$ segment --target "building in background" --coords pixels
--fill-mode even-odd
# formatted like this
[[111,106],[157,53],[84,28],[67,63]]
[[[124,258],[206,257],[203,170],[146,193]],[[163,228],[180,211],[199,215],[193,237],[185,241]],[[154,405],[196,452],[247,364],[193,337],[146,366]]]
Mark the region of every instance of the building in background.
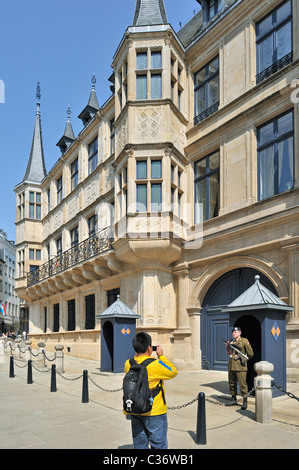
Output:
[[[39,88],[33,143],[24,180],[15,187],[17,202],[17,258],[18,272],[17,291],[29,313],[31,339],[36,343],[43,338],[51,348],[58,342],[64,344],[66,353],[100,360],[100,340],[108,341],[110,353],[113,361],[113,339],[101,335],[101,325],[96,317],[120,295],[121,300],[140,316],[136,329],[149,331],[155,343],[162,344],[166,354],[181,368],[209,367],[216,370],[226,370],[227,354],[220,341],[221,336],[230,337],[230,315],[223,310],[260,277],[260,282],[278,298],[293,308],[286,316],[287,367],[289,375],[298,379],[299,363],[296,349],[299,338],[299,152],[299,110],[292,97],[299,75],[299,9],[296,0],[261,2],[250,0],[200,0],[202,8],[178,33],[169,25],[163,0],[137,0],[132,25],[126,31],[113,58],[113,73],[110,77],[112,96],[100,107],[97,100],[94,77],[87,106],[79,113],[83,130],[74,137],[69,113],[64,133],[58,143],[62,155],[51,169],[46,173],[42,144]],[[249,313],[239,317],[243,327],[254,338],[260,335],[260,326],[253,322]]]
[[8,332],[16,332],[20,331],[20,323],[19,319],[20,313],[20,301],[15,292],[16,262],[16,249],[14,241],[9,241],[5,232],[0,228],[0,305],[4,304],[4,310],[5,314],[3,314],[3,309],[0,310],[0,317],[1,325],[0,323],[1,333]]

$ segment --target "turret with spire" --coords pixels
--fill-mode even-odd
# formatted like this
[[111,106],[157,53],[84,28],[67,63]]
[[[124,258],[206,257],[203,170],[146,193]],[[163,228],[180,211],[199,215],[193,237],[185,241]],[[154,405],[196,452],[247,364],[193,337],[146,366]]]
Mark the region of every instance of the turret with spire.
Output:
[[84,126],[94,117],[99,110],[99,106],[95,90],[95,86],[96,80],[95,74],[94,74],[91,81],[92,83],[92,89],[90,95],[88,104],[80,114],[77,118],[81,119]]
[[32,144],[29,158],[25,174],[23,180],[24,181],[39,183],[44,179],[47,173],[45,163],[44,157],[42,137],[41,120],[40,105],[41,93],[40,84],[38,80],[36,95],[36,114],[34,130]]
[[70,119],[71,111],[70,107],[68,107],[67,113],[68,117],[64,133],[60,140],[59,141],[56,145],[60,148],[62,154],[64,154],[70,146],[74,141],[75,137]]

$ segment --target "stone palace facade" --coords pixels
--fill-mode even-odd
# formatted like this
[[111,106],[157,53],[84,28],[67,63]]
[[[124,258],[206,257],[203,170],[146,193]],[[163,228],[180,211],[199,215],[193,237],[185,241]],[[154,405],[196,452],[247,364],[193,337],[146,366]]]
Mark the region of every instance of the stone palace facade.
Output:
[[[257,274],[261,283],[287,305],[293,307],[286,314],[287,365],[289,376],[298,378],[299,368],[299,8],[297,0],[269,0],[261,2],[250,0],[197,0],[202,8],[177,33],[168,22],[163,0],[137,0],[132,26],[127,28],[113,58],[113,73],[110,78],[112,94],[102,107],[98,104],[94,78],[88,104],[78,117],[82,120],[82,131],[75,137],[69,118],[62,138],[57,143],[62,155],[50,171],[46,171],[41,135],[39,87],[33,142],[24,180],[15,187],[17,204],[16,237],[18,275],[16,290],[25,308],[29,309],[30,335],[33,345],[42,340],[51,348],[60,342],[66,354],[100,360],[101,324],[97,316],[116,300],[118,295],[127,306],[139,315],[137,330],[147,330],[152,336],[154,344],[162,344],[166,354],[181,368],[208,368],[224,370],[227,363],[225,348],[218,340],[218,335],[231,335],[229,314],[222,310],[254,283]],[[248,311],[240,320],[248,337],[254,336]]]

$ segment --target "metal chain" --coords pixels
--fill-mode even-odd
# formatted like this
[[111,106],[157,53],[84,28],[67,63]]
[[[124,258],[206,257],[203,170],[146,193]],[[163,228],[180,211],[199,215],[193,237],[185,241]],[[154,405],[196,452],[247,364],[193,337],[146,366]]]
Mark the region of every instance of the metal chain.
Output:
[[34,363],[32,361],[32,366],[36,371],[41,372],[48,372],[52,369],[41,370],[35,367]]
[[35,354],[33,352],[31,347],[29,347],[30,352],[32,356],[37,357],[38,357],[39,353]]
[[175,407],[167,407],[168,410],[174,410],[184,408],[196,402],[197,400],[198,402],[198,398],[196,396],[196,398],[185,404],[180,405]]
[[47,360],[50,362],[53,362],[56,358],[56,354],[53,359],[51,359],[47,357],[45,352],[43,349],[42,352]]
[[98,388],[106,392],[112,392],[110,393],[121,391],[122,389],[122,388],[114,390],[109,390],[102,387],[97,384],[96,385],[96,381],[95,383],[94,380],[88,375],[89,380]]
[[66,380],[71,381],[75,381],[82,378],[83,376],[83,374],[80,376],[73,378],[69,378],[64,376],[56,369],[57,374]]
[[295,396],[295,395],[290,392],[288,392],[285,390],[274,381],[273,384],[273,386],[275,386],[280,390],[285,393],[291,398],[293,398],[297,400],[298,402],[299,400],[299,398]]
[[[14,359],[14,363],[17,367],[22,368],[23,368],[27,367],[28,363],[26,362],[24,366],[22,366],[18,365],[15,361],[17,359]],[[19,361],[22,362],[24,361]]]

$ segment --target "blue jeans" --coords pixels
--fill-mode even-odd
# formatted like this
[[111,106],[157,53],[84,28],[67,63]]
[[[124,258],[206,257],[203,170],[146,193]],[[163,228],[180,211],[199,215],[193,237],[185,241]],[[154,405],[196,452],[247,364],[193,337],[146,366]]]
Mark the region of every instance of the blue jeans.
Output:
[[134,449],[148,449],[150,443],[150,448],[155,449],[168,449],[167,430],[167,414],[153,416],[131,415],[131,421]]

